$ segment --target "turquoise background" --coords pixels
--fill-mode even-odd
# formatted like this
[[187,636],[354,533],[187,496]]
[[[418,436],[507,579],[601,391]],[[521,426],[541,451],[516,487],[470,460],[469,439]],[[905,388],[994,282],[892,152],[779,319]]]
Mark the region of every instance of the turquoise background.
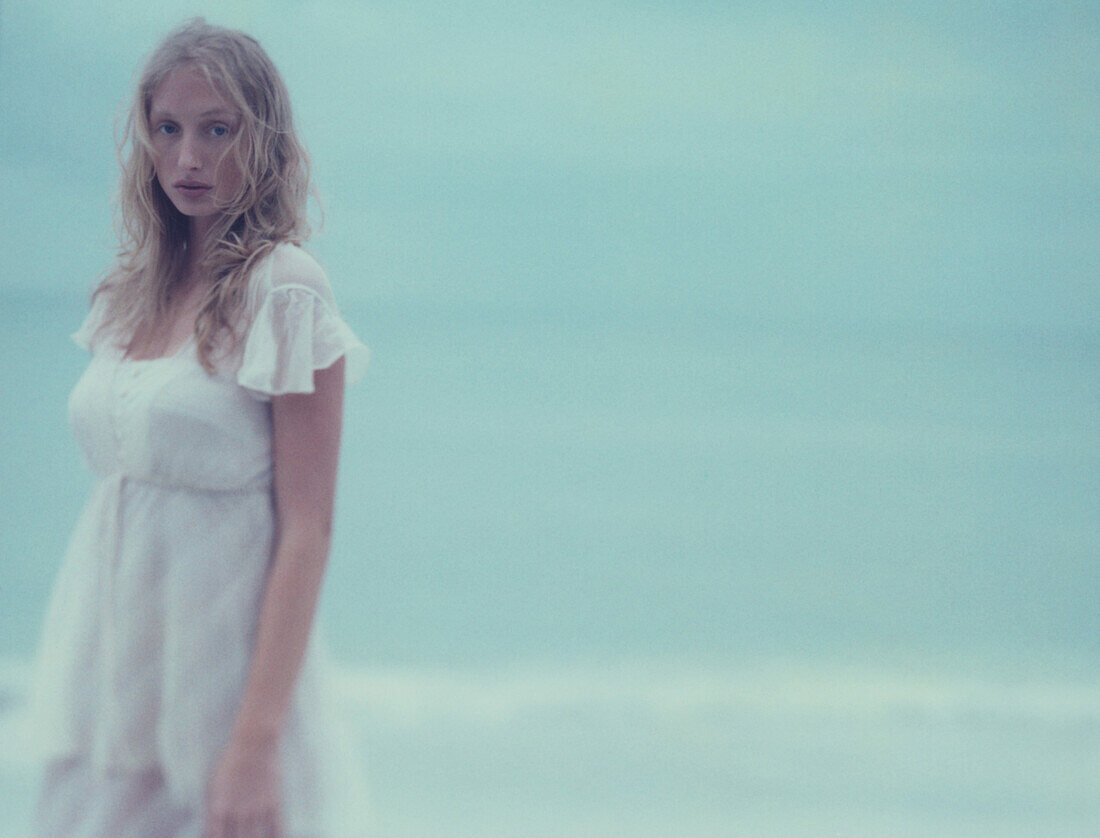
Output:
[[[367,378],[348,394],[336,540],[321,610],[325,633],[344,669],[382,835],[512,836],[1090,835],[1100,819],[1100,648],[1099,294],[1100,6],[1089,3],[260,2],[185,4],[7,2],[0,10],[0,149],[5,165],[0,280],[0,536],[0,709],[18,706],[51,579],[89,483],[65,424],[65,399],[85,360],[65,336],[79,325],[88,291],[112,257],[113,132],[143,54],[178,20],[197,13],[256,35],[286,75],[326,214],[311,248],[327,269],[347,319],[374,352]],[[20,835],[32,780],[0,724],[0,810],[12,813],[0,835]]]

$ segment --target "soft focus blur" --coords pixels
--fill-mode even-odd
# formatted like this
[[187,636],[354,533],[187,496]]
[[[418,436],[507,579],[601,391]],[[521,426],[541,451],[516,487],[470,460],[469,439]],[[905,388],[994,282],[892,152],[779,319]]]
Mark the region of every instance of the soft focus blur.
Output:
[[1100,8],[1094,2],[737,2],[229,0],[218,4],[9,0],[0,6],[0,152],[3,156],[0,302],[0,838],[24,835],[34,779],[8,735],[54,572],[90,482],[66,427],[66,398],[86,359],[65,337],[79,325],[91,287],[113,257],[114,141],[141,59],[170,28],[196,13],[257,36],[285,74],[325,213],[310,247],[327,269],[347,319],[374,353],[366,380],[348,393],[336,541],[320,614],[369,771],[379,834],[404,838],[543,837],[1095,836],[1100,819],[1100,569],[1100,235]]

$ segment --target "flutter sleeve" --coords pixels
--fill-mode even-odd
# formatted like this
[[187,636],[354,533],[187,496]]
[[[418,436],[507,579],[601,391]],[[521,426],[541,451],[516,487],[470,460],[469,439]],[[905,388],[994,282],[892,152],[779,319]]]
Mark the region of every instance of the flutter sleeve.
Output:
[[72,341],[81,348],[87,351],[94,351],[94,347],[103,339],[103,334],[100,329],[104,322],[108,306],[107,293],[100,291],[93,296],[90,308],[83,322],[77,330],[70,335]]
[[310,393],[314,391],[313,375],[316,370],[328,368],[340,358],[345,357],[345,384],[353,384],[364,375],[370,352],[341,317],[324,273],[310,255],[291,245],[282,245],[270,258],[256,284],[254,306],[236,381],[257,397],[266,400],[273,396],[294,393]]

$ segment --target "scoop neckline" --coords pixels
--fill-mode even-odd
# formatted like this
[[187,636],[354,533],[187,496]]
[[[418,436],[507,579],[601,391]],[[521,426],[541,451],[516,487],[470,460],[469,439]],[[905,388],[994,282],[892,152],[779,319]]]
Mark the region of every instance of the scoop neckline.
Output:
[[186,354],[194,341],[194,335],[192,335],[171,354],[149,358],[132,358],[127,355],[127,350],[123,349],[120,353],[119,360],[124,363],[135,364],[145,364],[175,360]]

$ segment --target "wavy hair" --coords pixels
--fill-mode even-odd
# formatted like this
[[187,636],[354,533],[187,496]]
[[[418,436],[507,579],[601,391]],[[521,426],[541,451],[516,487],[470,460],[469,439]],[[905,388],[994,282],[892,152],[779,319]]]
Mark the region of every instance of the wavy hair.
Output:
[[153,330],[167,312],[187,260],[188,218],[175,208],[156,178],[149,116],[152,100],[160,84],[173,70],[185,66],[199,69],[219,94],[239,112],[241,124],[226,151],[243,177],[206,237],[198,269],[211,280],[196,316],[195,334],[198,357],[205,369],[212,373],[214,353],[224,336],[235,342],[250,271],[278,242],[304,242],[310,233],[305,204],[310,193],[308,155],[294,129],[289,96],[281,76],[260,44],[245,33],[211,25],[198,17],[173,30],[151,54],[141,73],[118,146],[121,173],[118,196],[119,261],[94,293],[107,295],[103,325],[130,341]]

